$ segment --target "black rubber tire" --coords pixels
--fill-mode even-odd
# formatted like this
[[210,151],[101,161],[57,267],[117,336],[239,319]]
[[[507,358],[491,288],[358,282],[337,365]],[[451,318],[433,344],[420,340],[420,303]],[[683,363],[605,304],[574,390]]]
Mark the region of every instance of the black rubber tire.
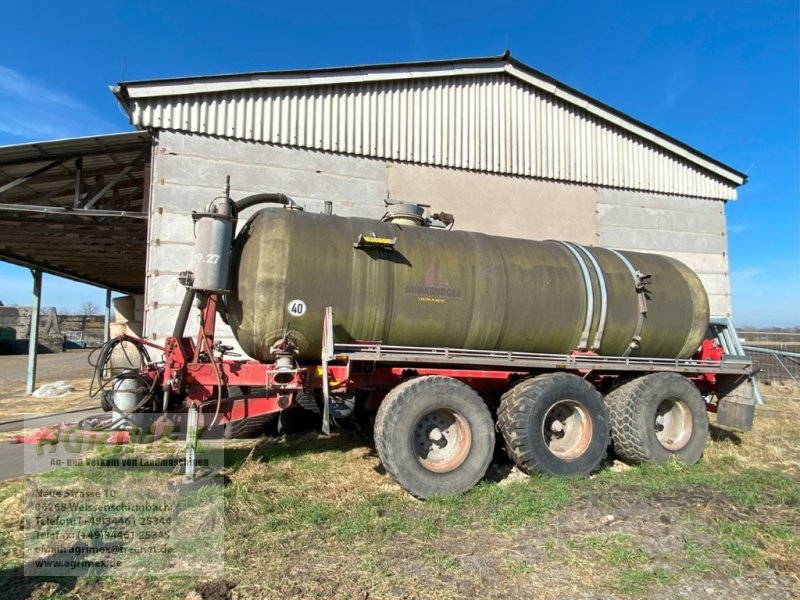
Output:
[[275,421],[277,414],[262,415],[225,424],[224,435],[224,439],[249,439],[259,437],[265,433],[269,425]]
[[322,421],[322,413],[313,413],[298,405],[294,405],[278,413],[280,414],[277,424],[277,432],[281,435],[287,435],[301,433],[316,429],[320,429]]
[[[616,389],[605,398],[609,410],[614,450],[617,455],[627,462],[637,464],[643,463],[660,464],[675,459],[685,464],[695,464],[702,456],[708,436],[708,417],[705,404],[698,389],[689,380],[677,373],[662,372],[642,376]],[[670,401],[681,403],[690,419],[690,431],[683,425],[682,430],[687,439],[682,447],[675,449],[668,448],[659,441],[656,430],[656,413],[662,403]]]
[[[277,420],[279,413],[273,413],[271,414],[261,415],[225,424],[223,435],[225,439],[250,439],[259,437],[267,432],[268,427]],[[238,396],[243,393],[240,387],[236,386],[229,386],[224,394],[227,396]]]
[[[538,473],[563,476],[574,475],[587,475],[599,468],[605,458],[609,443],[608,415],[601,396],[594,386],[576,375],[568,373],[550,373],[521,382],[503,395],[498,412],[498,427],[504,438],[507,452],[519,469],[528,474]],[[567,452],[557,454],[548,441],[545,426],[553,410],[571,410],[584,425],[578,431],[583,432],[579,437],[574,456]]]
[[[472,488],[484,477],[491,461],[495,445],[495,436],[493,420],[487,406],[478,394],[467,385],[457,380],[442,376],[424,376],[404,382],[390,391],[382,402],[376,416],[374,433],[376,449],[386,470],[401,487],[416,497],[424,499],[433,495],[464,492]],[[438,472],[425,466],[416,449],[415,437],[424,418],[442,411],[453,414],[462,424],[469,437],[469,444],[465,449],[465,456],[451,469],[444,472]]]
[[374,446],[374,433],[377,410],[367,409],[367,403],[370,393],[361,393],[356,399],[352,414],[346,419],[338,424],[343,427],[351,430],[368,444]]

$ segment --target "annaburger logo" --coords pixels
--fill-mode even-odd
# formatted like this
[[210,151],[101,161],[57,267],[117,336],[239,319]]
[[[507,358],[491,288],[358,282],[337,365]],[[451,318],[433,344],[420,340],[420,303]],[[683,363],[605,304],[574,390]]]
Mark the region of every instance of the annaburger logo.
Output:
[[446,277],[436,263],[432,263],[422,280],[421,285],[406,285],[405,291],[406,295],[418,296],[418,300],[431,300],[435,299],[442,301],[447,299],[460,300],[464,297],[462,290],[451,287]]

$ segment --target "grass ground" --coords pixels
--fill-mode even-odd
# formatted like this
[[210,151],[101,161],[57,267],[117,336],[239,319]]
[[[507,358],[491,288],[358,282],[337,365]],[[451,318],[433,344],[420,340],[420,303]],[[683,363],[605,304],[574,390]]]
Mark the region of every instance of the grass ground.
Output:
[[754,431],[743,434],[715,428],[704,458],[698,466],[630,467],[614,462],[590,479],[526,478],[502,462],[492,466],[489,479],[467,494],[417,501],[401,491],[385,474],[373,450],[347,433],[324,437],[315,433],[231,444],[224,458],[231,483],[225,490],[225,576],[195,579],[174,577],[43,579],[22,579],[21,482],[0,485],[0,587],[8,597],[153,598],[473,598],[616,598],[667,597],[800,598],[800,388],[766,386],[767,405],[758,409]]

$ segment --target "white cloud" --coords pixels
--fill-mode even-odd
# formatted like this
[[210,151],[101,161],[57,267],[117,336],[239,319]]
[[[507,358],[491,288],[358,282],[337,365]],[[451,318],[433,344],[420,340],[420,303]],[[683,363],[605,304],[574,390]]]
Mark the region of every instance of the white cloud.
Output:
[[54,138],[61,138],[110,132],[121,128],[97,116],[92,109],[79,100],[62,91],[49,87],[10,68],[0,65],[0,131],[21,141]]
[[750,228],[750,224],[744,223],[734,224],[728,226],[729,233],[733,234],[737,234],[742,233]]
[[67,95],[54,90],[49,89],[33,81],[26,78],[16,71],[0,65],[0,90],[13,97],[17,97],[23,100],[35,102],[43,102],[72,108],[81,109],[86,108],[83,104]]

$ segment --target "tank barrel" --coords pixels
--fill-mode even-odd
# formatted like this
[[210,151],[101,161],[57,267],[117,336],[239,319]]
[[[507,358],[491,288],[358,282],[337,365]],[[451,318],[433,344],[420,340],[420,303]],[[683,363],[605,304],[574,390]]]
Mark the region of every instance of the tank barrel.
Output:
[[[227,320],[244,351],[253,358],[270,362],[272,345],[286,334],[297,345],[299,361],[319,360],[324,307],[333,306],[338,343],[374,339],[388,345],[567,354],[574,351],[592,351],[600,355],[687,358],[696,352],[708,325],[708,297],[697,275],[681,262],[665,256],[552,241],[514,239],[420,225],[421,214],[405,205],[392,205],[384,221],[266,208],[253,215],[233,243],[231,291],[226,300]],[[452,222],[452,215],[439,216],[441,223]]]

